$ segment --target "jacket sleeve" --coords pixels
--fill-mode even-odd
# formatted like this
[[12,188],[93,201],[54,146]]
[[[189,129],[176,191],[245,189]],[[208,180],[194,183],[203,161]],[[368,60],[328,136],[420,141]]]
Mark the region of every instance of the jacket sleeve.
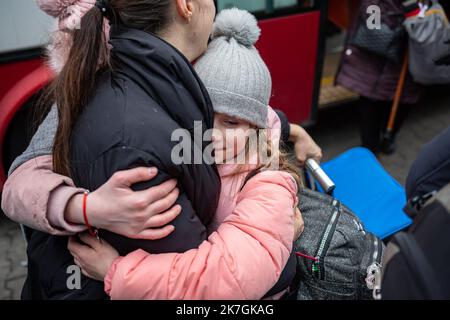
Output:
[[69,235],[84,231],[85,227],[81,225],[70,224],[64,220],[64,210],[70,198],[78,193],[82,193],[83,189],[76,188],[70,178],[59,175],[53,172],[52,160],[52,156],[40,156],[24,163],[11,173],[4,186],[2,197],[2,208],[5,213],[10,219],[35,229],[41,231],[54,235]]
[[181,254],[174,253],[164,254],[151,254],[138,250],[124,257],[118,258],[113,264],[105,278],[105,291],[114,299],[261,299],[277,281],[290,255],[294,230],[293,225],[293,208],[295,204],[297,187],[289,173],[266,171],[249,180],[238,196],[237,205],[232,213],[214,233],[197,248]]
[[281,141],[282,141],[284,145],[288,144],[290,135],[290,123],[285,113],[282,111],[278,109],[274,109],[274,110],[277,114],[281,122]]

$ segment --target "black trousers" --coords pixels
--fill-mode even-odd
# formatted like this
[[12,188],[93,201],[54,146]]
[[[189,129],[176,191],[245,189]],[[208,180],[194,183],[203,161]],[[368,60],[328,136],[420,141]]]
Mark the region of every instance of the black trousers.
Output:
[[[372,100],[365,97],[361,97],[359,106],[360,118],[360,134],[363,146],[375,153],[380,153],[382,138],[385,132],[389,119],[389,118],[393,102]],[[409,112],[410,106],[401,104],[399,107],[394,127],[394,136],[397,134],[407,117]]]

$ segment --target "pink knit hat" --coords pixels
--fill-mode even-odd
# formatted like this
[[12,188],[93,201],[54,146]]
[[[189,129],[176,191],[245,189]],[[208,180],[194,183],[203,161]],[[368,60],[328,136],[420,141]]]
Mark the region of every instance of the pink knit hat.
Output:
[[44,11],[48,14],[58,19],[59,25],[59,30],[72,30],[78,27],[83,16],[87,12],[95,5],[96,0],[37,0],[38,6]]
[[[70,32],[80,27],[82,17],[95,5],[96,0],[36,0],[39,8],[51,16],[57,18],[57,27],[51,38],[49,46],[47,48],[49,59],[49,64],[54,72],[59,73],[62,69],[67,60],[68,55],[72,44],[72,36]],[[105,26],[104,30],[107,40],[109,36],[109,23],[105,20],[104,26]]]

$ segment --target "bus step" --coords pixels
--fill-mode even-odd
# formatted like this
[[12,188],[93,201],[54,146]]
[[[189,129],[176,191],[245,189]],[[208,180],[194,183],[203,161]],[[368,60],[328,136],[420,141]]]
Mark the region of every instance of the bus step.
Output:
[[319,108],[322,109],[337,105],[354,101],[359,99],[359,95],[339,85],[333,85],[334,79],[323,78],[322,83],[319,101]]

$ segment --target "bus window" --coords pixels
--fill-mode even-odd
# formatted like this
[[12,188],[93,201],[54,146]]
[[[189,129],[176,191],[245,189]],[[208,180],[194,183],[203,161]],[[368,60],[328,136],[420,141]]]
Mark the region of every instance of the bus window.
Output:
[[40,10],[34,0],[20,1],[0,1],[0,55],[10,52],[39,47],[48,42],[48,35],[52,28],[53,19]]
[[259,0],[261,1],[253,1],[231,0],[218,0],[217,3],[217,7],[218,11],[220,11],[224,9],[236,7],[245,10],[252,12],[265,11],[266,5],[265,1]]
[[306,8],[313,8],[316,2],[312,0],[217,0],[216,2],[218,11],[229,8],[238,7],[236,8],[247,10],[253,13],[260,18],[277,13],[286,12],[286,10],[298,11],[299,9]]

